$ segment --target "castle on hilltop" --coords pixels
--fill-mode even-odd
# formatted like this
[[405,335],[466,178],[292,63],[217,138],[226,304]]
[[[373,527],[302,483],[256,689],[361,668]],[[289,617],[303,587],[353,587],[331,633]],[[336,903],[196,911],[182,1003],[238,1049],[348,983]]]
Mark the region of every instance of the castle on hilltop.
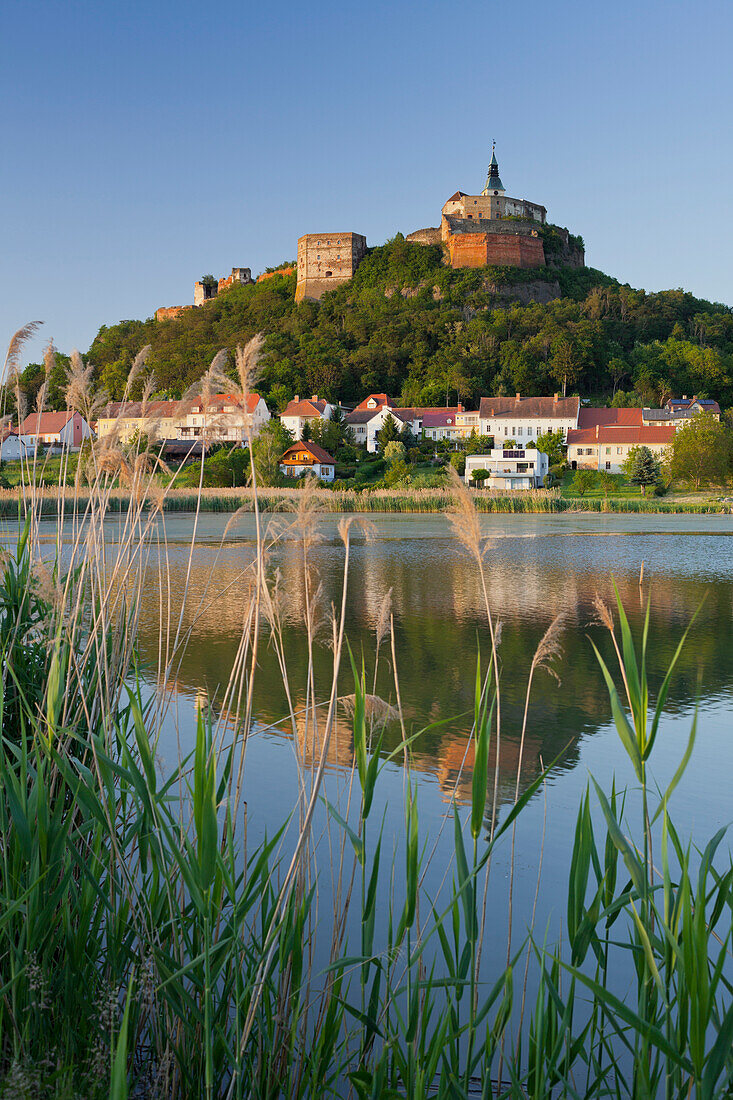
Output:
[[[480,194],[468,194],[457,190],[442,206],[441,226],[422,229],[408,235],[407,241],[423,244],[443,244],[447,251],[447,258],[453,268],[477,267],[492,265],[525,268],[545,266],[546,258],[541,227],[546,226],[547,214],[545,206],[508,196],[501,179],[494,144],[485,185]],[[571,244],[568,230],[556,228],[564,263],[579,267],[584,265],[583,249]]]
[[[548,239],[552,265],[581,267],[586,263],[581,239],[571,237],[566,229],[547,225],[547,211],[543,205],[508,196],[501,179],[494,144],[485,185],[479,195],[456,191],[442,206],[440,226],[420,229],[407,235],[406,241],[423,245],[442,244],[445,260],[453,268],[476,268],[490,265],[528,269],[547,266],[548,260],[544,243]],[[307,233],[298,239],[296,271],[297,275],[295,301],[318,300],[325,293],[350,280],[367,253],[366,236],[353,232]],[[156,320],[169,319],[188,309],[199,307],[235,285],[248,285],[253,282],[249,268],[233,268],[231,276],[217,280],[210,276],[195,283],[193,306],[161,307],[156,312]],[[292,273],[292,266],[261,274],[256,281]]]

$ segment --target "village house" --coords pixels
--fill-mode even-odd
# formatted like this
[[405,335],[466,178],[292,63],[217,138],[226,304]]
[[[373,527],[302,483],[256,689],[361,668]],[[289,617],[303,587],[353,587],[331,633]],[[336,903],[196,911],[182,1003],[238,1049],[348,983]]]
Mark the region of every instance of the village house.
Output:
[[603,470],[612,473],[620,473],[631,449],[638,446],[647,446],[658,458],[662,458],[674,438],[676,428],[672,425],[650,426],[643,424],[641,408],[616,409],[587,407],[581,410],[578,428],[568,432],[567,439],[568,450],[567,459],[572,469]]
[[185,414],[185,407],[182,402],[170,400],[141,402],[110,402],[99,412],[96,424],[96,433],[99,440],[112,436],[126,444],[138,433],[143,434],[153,441],[175,438],[177,429]]
[[490,476],[483,481],[484,487],[496,490],[525,490],[543,487],[545,475],[549,472],[548,456],[533,446],[527,448],[517,447],[503,448],[497,446],[486,454],[466,456],[465,479],[467,484],[475,479],[476,470],[487,470]]
[[317,420],[328,420],[332,418],[337,407],[321,398],[317,394],[308,399],[301,399],[297,394],[281,413],[281,420],[285,428],[293,434],[296,439],[301,439],[304,426],[307,422],[311,424]]
[[714,400],[695,397],[689,398],[685,395],[681,398],[670,398],[661,409],[646,408],[642,409],[642,418],[644,425],[653,426],[672,425],[676,428],[683,426],[686,422],[695,416],[705,412],[719,421],[721,412],[718,402]]
[[386,403],[370,408],[363,408],[359,406],[352,412],[346,415],[344,423],[351,430],[356,444],[366,446],[368,453],[375,453],[378,449],[377,433],[381,430],[388,418],[392,418],[401,432],[406,426],[411,433],[417,437],[420,431],[420,420],[412,409],[400,409]]
[[176,427],[175,434],[169,437],[186,442],[202,441],[207,443],[247,445],[250,431],[255,438],[261,428],[270,418],[270,413],[263,398],[258,393],[249,393],[246,398],[230,394],[213,394],[206,397],[200,396],[193,399],[187,412]]
[[59,412],[48,411],[30,413],[18,428],[18,437],[32,449],[39,445],[62,448],[74,451],[80,449],[82,443],[85,439],[93,437],[93,432],[86,420],[77,411],[68,410]]
[[464,426],[459,425],[458,418],[464,412],[462,404],[457,406],[437,409],[433,408],[427,408],[416,410],[420,414],[422,434],[425,439],[437,441],[447,440],[452,443],[467,434]]
[[15,461],[27,456],[32,449],[16,432],[6,427],[0,434],[0,461]]
[[515,397],[483,397],[480,402],[479,417],[479,434],[493,437],[498,446],[505,440],[512,440],[521,445],[549,431],[561,431],[564,437],[569,430],[577,428],[580,405],[580,397],[562,397],[557,393],[550,397],[524,397],[518,392]]
[[283,454],[280,461],[280,470],[286,477],[295,478],[304,473],[310,473],[321,480],[328,482],[334,481],[335,469],[335,459],[316,443],[299,441],[292,444]]

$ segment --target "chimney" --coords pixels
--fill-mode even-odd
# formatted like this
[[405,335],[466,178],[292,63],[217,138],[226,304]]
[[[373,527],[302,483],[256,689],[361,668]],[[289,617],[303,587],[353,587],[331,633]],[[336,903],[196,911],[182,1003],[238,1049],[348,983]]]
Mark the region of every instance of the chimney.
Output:
[[521,393],[517,392],[516,395],[516,401],[520,401],[521,399]]
[[296,394],[293,399],[295,403],[296,403],[300,401],[300,398],[298,394]]
[[559,398],[559,394],[560,393],[556,392],[553,397],[554,403],[557,403]]
[[598,440],[599,434],[599,426],[600,425],[596,424],[595,434],[596,440]]
[[459,413],[460,412],[464,412],[462,403],[459,402],[457,408]]
[[311,399],[312,401],[316,401],[318,400],[318,396],[317,394],[313,394]]

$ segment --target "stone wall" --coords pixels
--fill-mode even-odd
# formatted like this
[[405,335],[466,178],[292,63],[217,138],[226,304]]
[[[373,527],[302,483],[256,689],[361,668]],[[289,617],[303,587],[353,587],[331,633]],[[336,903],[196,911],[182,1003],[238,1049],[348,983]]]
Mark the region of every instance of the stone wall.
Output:
[[407,235],[405,239],[409,242],[426,245],[441,244],[441,231],[440,227],[428,227],[416,231]]
[[296,302],[306,298],[317,300],[327,291],[350,280],[367,251],[366,237],[352,232],[338,233],[320,233],[303,235],[298,241]]

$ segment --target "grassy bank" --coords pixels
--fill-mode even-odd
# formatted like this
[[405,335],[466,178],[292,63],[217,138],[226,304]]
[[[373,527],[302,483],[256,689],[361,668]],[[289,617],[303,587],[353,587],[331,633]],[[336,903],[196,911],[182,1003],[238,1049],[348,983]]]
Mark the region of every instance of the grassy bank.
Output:
[[[569,512],[676,514],[732,514],[733,506],[709,496],[683,500],[636,497],[564,496],[555,491],[541,490],[502,494],[468,490],[474,509],[480,513],[560,513]],[[449,513],[454,508],[455,494],[453,489],[381,490],[358,492],[347,490],[310,489],[308,494],[316,498],[320,511],[336,513]],[[154,508],[166,512],[205,512],[232,513],[239,511],[252,512],[256,508],[253,490],[245,488],[227,489],[217,488],[197,490],[171,488],[145,500],[144,509]],[[35,491],[33,504],[44,517],[56,516],[62,507],[66,514],[86,510],[92,498],[85,490],[42,488]],[[261,512],[276,512],[296,509],[303,492],[300,488],[265,488],[258,491],[257,506]],[[19,505],[24,510],[22,494],[15,490],[0,490],[0,518],[17,518]],[[108,512],[126,512],[130,505],[130,492],[111,490],[105,494],[104,508]]]

